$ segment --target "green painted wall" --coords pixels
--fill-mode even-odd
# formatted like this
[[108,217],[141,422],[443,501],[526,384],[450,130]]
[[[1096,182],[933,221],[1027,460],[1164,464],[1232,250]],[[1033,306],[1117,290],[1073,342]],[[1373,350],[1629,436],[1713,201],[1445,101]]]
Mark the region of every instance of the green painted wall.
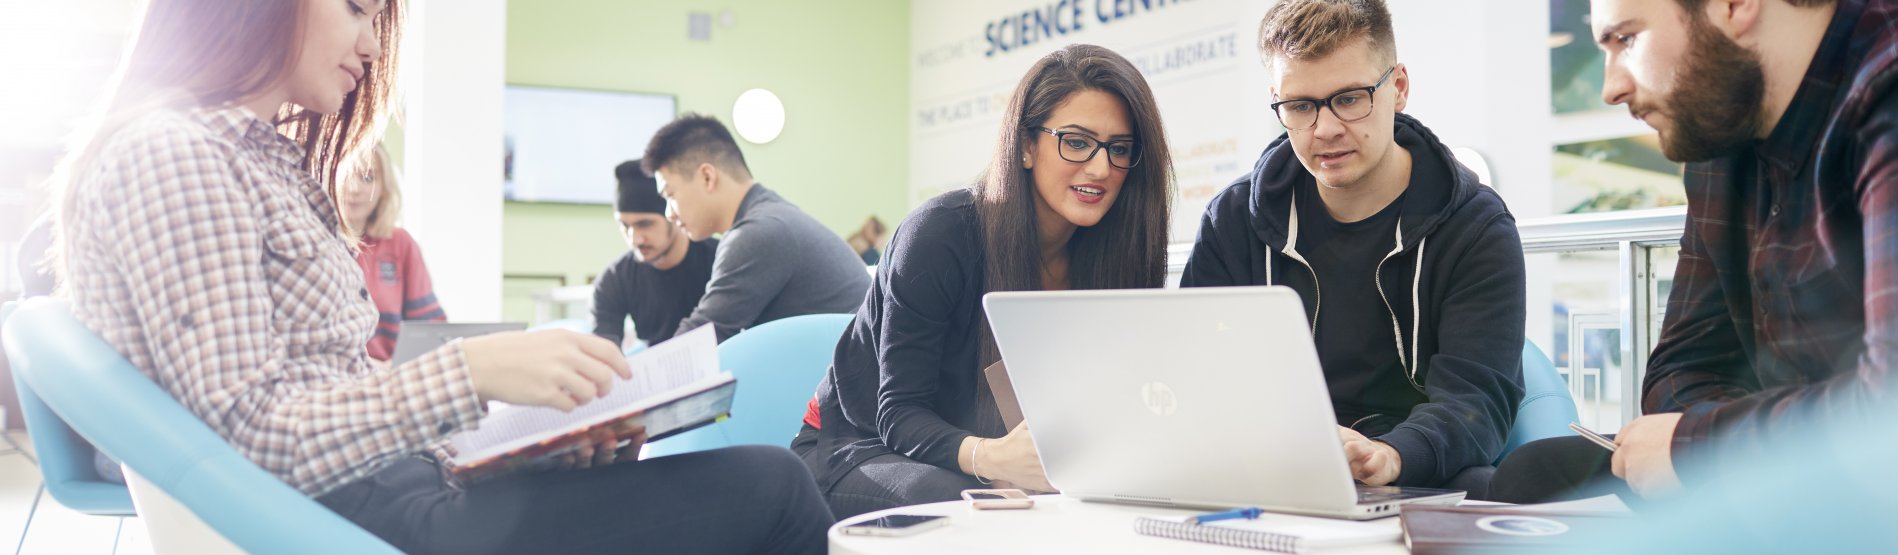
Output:
[[[872,213],[893,225],[907,213],[909,2],[893,0],[811,0],[791,2],[765,0],[681,1],[631,0],[514,0],[508,4],[507,79],[513,84],[676,94],[681,111],[709,113],[730,125],[732,104],[742,91],[752,88],[772,89],[786,105],[785,132],[769,145],[740,144],[756,177],[841,234],[854,230]],[[507,203],[504,213],[503,269],[508,276],[558,276],[570,285],[585,284],[625,249],[606,206]],[[504,316],[511,320],[532,320],[533,304],[526,296],[548,280],[510,279],[505,287]],[[687,40],[688,13],[695,11],[713,14],[710,42]],[[721,12],[731,13],[731,26],[721,23]]]

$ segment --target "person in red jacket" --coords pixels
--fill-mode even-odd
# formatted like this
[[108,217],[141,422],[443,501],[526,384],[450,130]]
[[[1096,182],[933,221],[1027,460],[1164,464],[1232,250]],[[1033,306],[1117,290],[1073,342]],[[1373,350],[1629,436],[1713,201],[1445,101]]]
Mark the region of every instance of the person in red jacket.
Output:
[[400,215],[401,193],[390,155],[383,146],[378,145],[365,154],[340,182],[338,207],[347,232],[358,245],[357,261],[363,272],[365,287],[379,314],[379,323],[366,348],[373,359],[386,362],[390,360],[403,320],[446,321],[445,313],[434,295],[431,280],[419,246],[407,232],[396,225]]

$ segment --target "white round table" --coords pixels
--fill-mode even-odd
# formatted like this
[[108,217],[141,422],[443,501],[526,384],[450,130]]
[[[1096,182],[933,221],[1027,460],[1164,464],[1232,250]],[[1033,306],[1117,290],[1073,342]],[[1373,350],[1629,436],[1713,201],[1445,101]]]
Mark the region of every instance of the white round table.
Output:
[[[973,510],[963,500],[898,508],[853,517],[835,525],[827,532],[831,554],[886,554],[927,555],[931,554],[1076,553],[1104,554],[1123,553],[1215,554],[1264,553],[1259,551],[1135,534],[1133,520],[1140,515],[1187,515],[1207,512],[1083,501],[1059,495],[1036,496],[1036,507],[1026,510]],[[844,535],[842,526],[891,514],[942,515],[952,519],[946,527],[898,538]],[[1325,551],[1325,555],[1392,555],[1409,553],[1400,541]],[[1400,524],[1395,516],[1367,523],[1397,529]]]

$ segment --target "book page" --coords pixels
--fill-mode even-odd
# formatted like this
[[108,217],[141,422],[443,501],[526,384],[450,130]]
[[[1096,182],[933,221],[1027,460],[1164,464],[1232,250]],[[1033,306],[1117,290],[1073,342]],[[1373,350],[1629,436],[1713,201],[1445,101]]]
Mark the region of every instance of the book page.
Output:
[[720,373],[717,366],[716,336],[711,325],[703,327],[635,354],[627,359],[634,377],[629,380],[616,377],[611,392],[568,412],[546,407],[515,405],[495,410],[480,421],[476,429],[462,432],[450,438],[459,460],[479,460],[485,452],[527,437],[550,436],[591,423],[621,412],[645,399],[696,383]]
[[616,382],[614,394],[618,394],[623,386],[633,398],[641,398],[691,384],[718,373],[715,331],[708,325],[643,351],[628,359],[633,375],[632,380]]

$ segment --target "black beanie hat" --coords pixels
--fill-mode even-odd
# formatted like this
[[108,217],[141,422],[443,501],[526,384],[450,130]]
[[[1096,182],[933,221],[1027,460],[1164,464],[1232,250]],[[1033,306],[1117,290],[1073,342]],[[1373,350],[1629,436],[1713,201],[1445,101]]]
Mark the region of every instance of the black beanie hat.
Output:
[[667,202],[658,194],[656,180],[642,170],[640,160],[632,160],[618,165],[615,170],[618,186],[615,203],[616,211],[623,213],[651,213],[664,214]]

